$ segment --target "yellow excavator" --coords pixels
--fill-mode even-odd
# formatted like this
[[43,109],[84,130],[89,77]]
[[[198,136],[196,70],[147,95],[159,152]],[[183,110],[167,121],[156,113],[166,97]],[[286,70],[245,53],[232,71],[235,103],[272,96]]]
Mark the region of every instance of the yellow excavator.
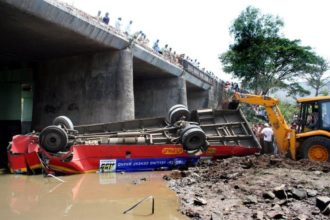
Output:
[[230,109],[237,108],[239,103],[245,103],[255,105],[264,106],[270,123],[273,129],[276,142],[280,153],[285,154],[290,153],[291,158],[294,160],[304,158],[314,161],[330,161],[330,96],[321,96],[309,98],[301,98],[296,101],[300,104],[300,109],[296,128],[290,127],[284,118],[278,106],[279,100],[271,97],[240,93],[236,92],[233,96],[229,107]]

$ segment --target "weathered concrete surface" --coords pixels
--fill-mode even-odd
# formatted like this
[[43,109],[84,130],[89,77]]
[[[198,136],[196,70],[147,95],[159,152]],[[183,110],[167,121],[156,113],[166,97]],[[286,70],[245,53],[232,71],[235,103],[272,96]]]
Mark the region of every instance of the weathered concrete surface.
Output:
[[188,109],[192,110],[197,109],[209,108],[209,95],[210,91],[208,90],[189,90],[187,91]]
[[36,75],[35,96],[33,115],[33,128],[38,129],[50,124],[55,117],[61,115],[65,115],[72,119],[73,123],[80,124],[127,120],[134,119],[134,104],[132,53],[127,49],[122,51],[101,53],[90,55],[78,56],[48,61],[41,64]]
[[180,77],[172,77],[170,78],[144,79],[136,80],[134,82],[135,104],[135,117],[140,118],[160,116],[166,115],[170,107],[176,104],[182,104],[187,105],[187,98],[186,83],[184,79]]
[[[122,36],[115,33],[110,27],[103,24],[91,16],[83,12],[73,8],[64,6],[53,0],[0,0],[0,12],[2,16],[0,23],[0,28],[4,34],[0,35],[0,47],[4,49],[0,53],[0,63],[25,62],[38,62],[59,57],[79,55],[83,53],[88,53],[115,50],[121,50],[125,48],[129,45],[129,40]],[[134,63],[138,63],[134,67],[134,72],[142,72],[145,74],[162,73],[171,76],[179,76],[183,73],[183,69],[176,65],[170,63],[160,56],[136,44],[132,49],[134,56]],[[191,83],[206,89],[210,86],[210,82],[204,81],[190,73],[185,73],[185,79]]]

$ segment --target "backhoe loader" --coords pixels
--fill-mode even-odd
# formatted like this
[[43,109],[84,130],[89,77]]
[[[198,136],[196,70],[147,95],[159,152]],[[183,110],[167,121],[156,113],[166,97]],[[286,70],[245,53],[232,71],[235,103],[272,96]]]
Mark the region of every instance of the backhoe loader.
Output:
[[275,98],[264,96],[240,93],[236,92],[233,96],[232,101],[229,105],[230,110],[237,108],[239,103],[245,103],[255,105],[264,106],[269,122],[273,128],[275,140],[279,151],[282,154],[289,154],[293,160],[304,158],[314,161],[330,161],[330,96],[321,96],[309,98],[301,98],[297,100],[298,104],[300,105],[300,109],[296,127],[294,128],[289,126],[282,114],[278,106],[279,100]]

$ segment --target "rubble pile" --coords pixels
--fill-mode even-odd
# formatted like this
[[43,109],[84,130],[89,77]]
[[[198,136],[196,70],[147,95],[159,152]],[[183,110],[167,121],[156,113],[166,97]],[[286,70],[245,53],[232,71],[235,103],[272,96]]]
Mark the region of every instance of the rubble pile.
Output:
[[318,163],[305,160],[298,161],[272,156],[262,155],[258,156],[254,155],[253,156],[228,158],[202,164],[184,171],[175,170],[168,175],[164,176],[170,186],[177,194],[180,200],[181,208],[181,212],[192,219],[289,219],[303,220],[306,219],[330,219],[330,163]]

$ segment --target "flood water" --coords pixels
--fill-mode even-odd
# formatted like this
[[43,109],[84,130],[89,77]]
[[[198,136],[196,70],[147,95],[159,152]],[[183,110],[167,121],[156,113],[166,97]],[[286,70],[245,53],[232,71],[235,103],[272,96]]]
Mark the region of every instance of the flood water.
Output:
[[[66,182],[62,182],[52,177],[44,177],[41,175],[30,176],[22,175],[0,175],[0,219],[77,219],[81,220],[86,219],[179,219],[187,219],[177,211],[179,204],[175,193],[166,186],[166,182],[161,179],[165,172],[144,172],[142,173],[124,173],[84,174],[59,177]],[[154,196],[154,214],[152,214],[152,199],[145,200],[140,206],[125,214],[122,213],[142,199],[149,196]]]

